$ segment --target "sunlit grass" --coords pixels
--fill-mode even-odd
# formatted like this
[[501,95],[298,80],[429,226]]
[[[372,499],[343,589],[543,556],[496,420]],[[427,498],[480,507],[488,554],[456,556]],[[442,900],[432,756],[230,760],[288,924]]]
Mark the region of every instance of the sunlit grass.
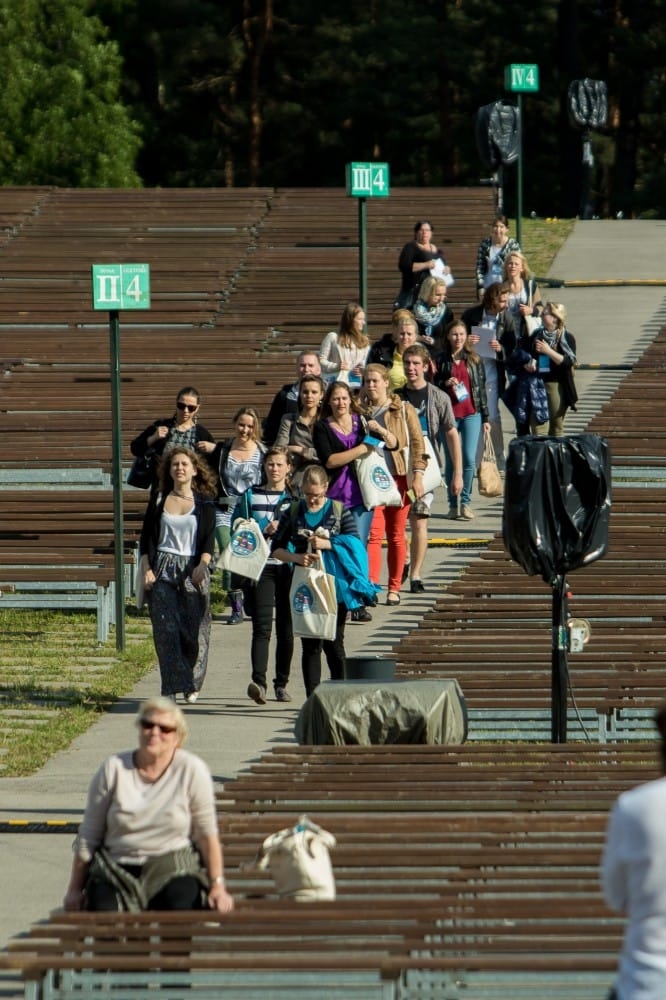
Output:
[[120,654],[115,648],[115,634],[102,646],[97,643],[95,614],[9,609],[0,613],[0,776],[28,775],[37,770],[56,752],[67,747],[75,737],[86,731],[99,714],[107,710],[116,698],[126,695],[134,685],[156,663],[149,619],[129,609],[126,620],[126,650]]
[[[521,246],[528,261],[531,272],[538,277],[546,277],[558,252],[571,234],[575,224],[575,220],[551,220],[526,218],[522,220]],[[511,232],[515,236],[515,221],[512,221]]]

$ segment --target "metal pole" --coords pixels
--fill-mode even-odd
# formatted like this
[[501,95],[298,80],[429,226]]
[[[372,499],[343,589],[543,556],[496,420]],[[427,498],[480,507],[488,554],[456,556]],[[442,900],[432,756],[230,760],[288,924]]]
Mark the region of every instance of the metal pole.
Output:
[[125,614],[124,569],[123,499],[121,416],[120,383],[119,326],[119,314],[116,310],[109,312],[110,326],[110,351],[112,406],[112,474],[114,517],[115,606],[116,610],[116,650],[123,651],[125,647]]
[[367,314],[367,270],[366,207],[366,199],[362,197],[358,199],[359,259],[359,303]]
[[551,713],[551,743],[567,743],[567,669],[568,633],[567,622],[568,618],[567,585],[564,575],[558,575],[553,582],[552,626]]
[[516,224],[516,238],[518,243],[521,244],[523,207],[523,143],[522,139],[523,133],[523,120],[522,93],[517,93],[518,119],[518,150],[517,173],[517,201]]
[[582,171],[581,194],[579,209],[580,218],[587,221],[593,217],[593,210],[591,200],[591,191],[592,169],[594,165],[594,158],[592,150],[591,137],[591,133],[589,129],[584,129],[582,137]]

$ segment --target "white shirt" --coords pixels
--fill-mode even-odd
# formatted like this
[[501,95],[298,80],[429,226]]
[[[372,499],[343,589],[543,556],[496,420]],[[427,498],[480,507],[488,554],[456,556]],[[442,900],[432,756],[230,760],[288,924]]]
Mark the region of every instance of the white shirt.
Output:
[[192,511],[185,514],[170,514],[164,509],[160,521],[160,532],[157,550],[190,558],[196,551],[196,544],[197,522],[193,507]]
[[664,1000],[666,996],[666,777],[639,786],[620,795],[610,815],[601,869],[603,893],[609,906],[625,914],[628,918],[617,981],[617,989],[620,1000]]

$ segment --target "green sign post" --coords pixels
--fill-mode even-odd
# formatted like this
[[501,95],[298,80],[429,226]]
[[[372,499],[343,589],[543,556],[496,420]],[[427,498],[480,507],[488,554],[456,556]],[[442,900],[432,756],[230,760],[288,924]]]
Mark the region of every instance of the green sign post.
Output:
[[535,93],[539,91],[539,69],[537,64],[510,64],[505,67],[505,89],[511,92],[518,93]]
[[125,648],[124,540],[123,531],[123,494],[119,333],[119,309],[150,309],[150,281],[149,264],[92,264],[93,309],[109,311],[112,402],[112,475],[114,506],[114,519],[116,638],[116,648],[121,651]]
[[523,206],[523,164],[522,141],[523,118],[522,99],[522,93],[535,93],[539,91],[539,69],[537,64],[510,64],[505,67],[505,89],[517,94],[517,99],[519,126],[519,150],[517,170],[517,200],[516,223],[516,239],[521,243]]
[[366,201],[368,197],[388,197],[390,192],[389,173],[389,165],[385,163],[367,163],[353,162],[346,165],[346,191],[347,195],[358,198],[359,260],[359,302],[367,313],[367,224]]

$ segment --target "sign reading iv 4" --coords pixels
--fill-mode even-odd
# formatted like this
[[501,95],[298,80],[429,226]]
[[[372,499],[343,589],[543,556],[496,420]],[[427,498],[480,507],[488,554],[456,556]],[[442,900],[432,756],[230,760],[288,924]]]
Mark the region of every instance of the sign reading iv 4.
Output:
[[539,69],[537,64],[510,64],[505,67],[505,89],[511,92],[539,92]]
[[346,165],[346,193],[351,196],[363,198],[370,197],[389,197],[389,165],[385,163],[364,163],[354,162]]
[[129,263],[125,264],[92,264],[93,302],[94,310],[111,310],[150,309],[150,269],[148,264],[138,263]]

